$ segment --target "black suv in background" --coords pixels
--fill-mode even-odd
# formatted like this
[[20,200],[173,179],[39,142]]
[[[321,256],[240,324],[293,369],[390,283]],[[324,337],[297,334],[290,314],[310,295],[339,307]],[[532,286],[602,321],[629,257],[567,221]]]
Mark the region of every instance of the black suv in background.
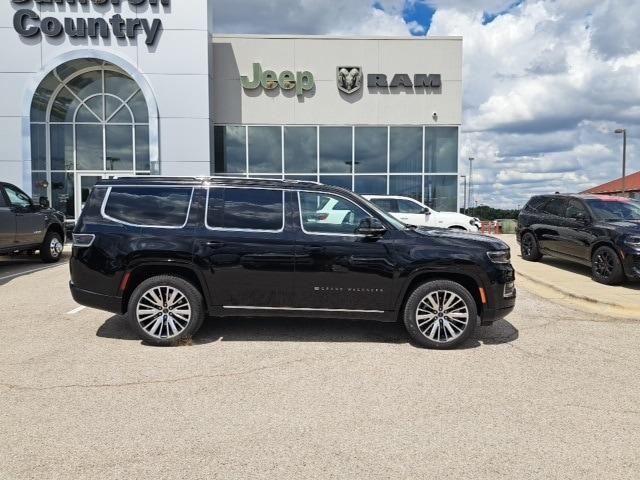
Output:
[[404,225],[351,191],[309,182],[221,178],[188,178],[139,177],[100,181],[93,189],[74,230],[70,289],[77,303],[125,315],[142,339],[153,344],[167,345],[194,334],[207,316],[297,316],[402,321],[417,344],[434,348],[451,348],[469,338],[478,320],[487,325],[511,312],[515,303],[514,273],[507,244],[495,238],[439,229],[418,229]]
[[10,254],[20,252],[34,252],[39,249],[41,259],[45,262],[56,262],[60,259],[63,250],[65,235],[65,217],[63,213],[50,209],[47,199],[43,197],[38,205],[34,204],[31,198],[16,186],[8,183],[0,182],[0,254]]
[[604,284],[617,284],[627,279],[638,279],[640,275],[640,203],[628,198],[593,195],[544,195],[532,197],[518,216],[517,239],[521,246],[521,253],[524,260],[537,261],[545,254],[574,261],[591,267],[593,279]]

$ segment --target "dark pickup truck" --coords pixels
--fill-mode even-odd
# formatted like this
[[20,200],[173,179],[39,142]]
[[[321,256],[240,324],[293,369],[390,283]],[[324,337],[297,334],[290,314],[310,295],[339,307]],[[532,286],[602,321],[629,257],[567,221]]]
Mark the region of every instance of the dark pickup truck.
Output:
[[37,206],[28,195],[15,186],[4,182],[0,182],[0,255],[11,254],[21,252],[32,252],[39,251],[43,261],[50,263],[57,262],[61,257],[63,249],[65,236],[64,232],[65,218],[64,214],[49,208],[48,200],[43,197]]

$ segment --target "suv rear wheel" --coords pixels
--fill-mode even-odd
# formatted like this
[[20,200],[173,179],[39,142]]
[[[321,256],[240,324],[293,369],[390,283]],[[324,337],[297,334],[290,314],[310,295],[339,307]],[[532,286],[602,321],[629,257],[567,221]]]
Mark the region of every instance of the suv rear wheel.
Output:
[[61,236],[57,233],[53,231],[49,231],[46,235],[40,249],[40,256],[43,262],[50,263],[54,263],[60,260],[64,246]]
[[151,344],[162,346],[174,345],[182,340],[190,338],[198,331],[202,324],[204,317],[204,307],[203,298],[199,290],[191,283],[183,278],[169,275],[162,275],[149,278],[136,287],[129,300],[127,316],[131,326],[143,340]]
[[409,334],[420,346],[437,349],[447,349],[455,347],[468,339],[475,329],[477,317],[477,307],[474,299],[465,287],[455,282],[447,280],[437,280],[424,283],[414,290],[407,301],[404,310],[404,324]]
[[620,259],[614,250],[610,247],[606,246],[602,246],[595,251],[592,257],[592,276],[594,280],[600,283],[611,285],[620,284],[625,278],[624,271]]
[[524,260],[531,261],[538,261],[542,258],[537,241],[533,233],[527,232],[521,237],[521,255]]

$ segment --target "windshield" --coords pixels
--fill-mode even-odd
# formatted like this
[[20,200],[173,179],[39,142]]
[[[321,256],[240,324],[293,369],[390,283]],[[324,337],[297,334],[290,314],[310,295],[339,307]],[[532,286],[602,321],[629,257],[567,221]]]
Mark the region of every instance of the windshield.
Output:
[[629,199],[602,200],[600,199],[586,199],[586,202],[593,212],[596,218],[600,220],[612,221],[625,220],[636,220],[640,221],[640,203]]
[[395,218],[388,214],[382,210],[376,205],[362,196],[359,196],[362,201],[371,209],[375,211],[378,214],[386,221],[392,225],[399,230],[403,230],[407,228],[407,225],[401,222]]

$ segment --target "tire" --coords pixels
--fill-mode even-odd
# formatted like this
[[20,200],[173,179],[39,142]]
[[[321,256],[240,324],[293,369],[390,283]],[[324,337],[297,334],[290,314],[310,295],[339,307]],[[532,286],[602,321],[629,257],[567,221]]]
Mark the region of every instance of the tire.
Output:
[[[447,280],[433,280],[425,283],[417,287],[410,295],[405,305],[403,314],[405,327],[408,333],[417,344],[423,347],[435,349],[451,349],[465,342],[474,331],[477,320],[477,308],[475,300],[466,288],[455,282]],[[449,308],[439,308],[450,302]],[[419,311],[421,316],[431,316],[432,318],[419,318]],[[446,314],[456,314],[456,318],[450,317]]]
[[625,273],[621,262],[616,252],[611,247],[605,246],[601,246],[594,251],[592,258],[592,278],[597,282],[609,285],[616,285],[622,283],[625,279]]
[[43,262],[48,263],[54,263],[59,261],[62,256],[62,252],[64,247],[64,243],[60,235],[53,231],[49,231],[46,235],[44,240],[40,248],[40,256]]
[[521,255],[523,259],[528,261],[535,262],[540,260],[543,256],[540,252],[538,244],[534,234],[530,232],[526,232],[521,239]]
[[[182,341],[189,339],[199,330],[203,322],[205,314],[203,297],[199,290],[190,282],[180,277],[169,275],[160,275],[149,278],[138,285],[133,292],[128,303],[127,319],[132,329],[137,332],[141,339],[150,344],[160,346],[169,346],[178,344]],[[173,305],[166,301],[173,296],[176,291]]]

